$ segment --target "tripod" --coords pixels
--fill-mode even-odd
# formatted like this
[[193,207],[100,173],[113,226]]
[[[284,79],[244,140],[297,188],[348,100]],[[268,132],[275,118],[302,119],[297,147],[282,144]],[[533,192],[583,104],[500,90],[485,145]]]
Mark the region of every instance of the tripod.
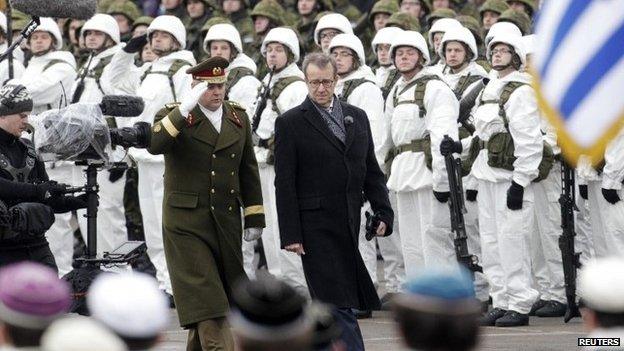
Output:
[[[66,189],[66,193],[84,192],[87,196],[87,212],[85,216],[87,219],[87,250],[84,256],[76,259],[77,267],[62,278],[66,280],[71,284],[73,299],[71,311],[84,315],[88,313],[85,302],[85,296],[88,289],[95,277],[103,271],[99,267],[128,264],[145,253],[146,249],[145,243],[141,241],[127,241],[111,252],[105,252],[102,257],[98,257],[97,252],[97,219],[99,186],[97,182],[97,177],[98,171],[104,167],[104,163],[100,161],[85,160],[74,163],[78,166],[86,166],[85,170],[87,181],[85,186],[81,187],[74,187]],[[115,163],[113,167],[121,168],[128,166],[123,163]]]

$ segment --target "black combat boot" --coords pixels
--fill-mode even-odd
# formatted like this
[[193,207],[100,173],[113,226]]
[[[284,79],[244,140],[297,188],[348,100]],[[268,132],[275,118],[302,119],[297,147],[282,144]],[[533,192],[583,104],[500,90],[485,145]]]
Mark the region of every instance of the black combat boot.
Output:
[[522,314],[512,310],[508,310],[503,317],[496,320],[495,325],[497,327],[508,327],[521,326],[525,326],[529,324],[529,314]]
[[568,305],[555,301],[549,301],[546,305],[536,311],[535,315],[539,317],[560,317],[564,316]]
[[540,299],[534,303],[529,313],[529,316],[535,316],[536,311],[540,309],[546,305],[549,301],[541,299]]
[[494,326],[497,320],[505,315],[507,311],[499,308],[493,308],[492,310],[482,316],[480,320],[480,325],[483,326]]

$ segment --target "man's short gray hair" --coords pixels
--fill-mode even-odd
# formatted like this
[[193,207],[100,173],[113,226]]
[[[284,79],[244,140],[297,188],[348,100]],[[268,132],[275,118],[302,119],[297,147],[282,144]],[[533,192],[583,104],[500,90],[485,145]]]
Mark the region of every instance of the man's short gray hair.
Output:
[[307,77],[307,69],[310,64],[313,64],[321,69],[325,68],[329,65],[331,65],[333,69],[334,74],[338,73],[337,72],[337,67],[335,59],[330,55],[324,53],[317,52],[311,53],[306,55],[303,62],[302,67],[304,75]]

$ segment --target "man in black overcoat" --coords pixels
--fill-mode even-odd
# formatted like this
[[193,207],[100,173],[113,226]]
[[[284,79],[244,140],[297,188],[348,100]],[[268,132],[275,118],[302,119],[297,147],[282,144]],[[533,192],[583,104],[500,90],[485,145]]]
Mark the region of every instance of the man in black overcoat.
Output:
[[337,318],[343,328],[343,339],[351,350],[364,350],[362,337],[352,308],[363,310],[378,309],[380,304],[377,293],[358,250],[358,236],[360,221],[360,209],[365,198],[369,200],[373,210],[381,220],[375,234],[382,236],[391,235],[394,215],[389,202],[384,176],[375,157],[370,125],[366,114],[363,110],[339,101],[333,93],[337,79],[335,63],[329,55],[314,53],[306,57],[303,67],[309,92],[305,101],[277,118],[275,123],[275,171],[276,199],[282,249],[301,254],[305,275],[312,298],[335,305]]

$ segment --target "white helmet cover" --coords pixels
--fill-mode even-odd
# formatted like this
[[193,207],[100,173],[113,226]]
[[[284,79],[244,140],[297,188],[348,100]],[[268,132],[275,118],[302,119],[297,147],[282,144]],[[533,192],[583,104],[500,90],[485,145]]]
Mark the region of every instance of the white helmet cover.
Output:
[[514,24],[510,22],[497,22],[490,28],[485,38],[484,42],[487,47],[490,40],[496,36],[503,35],[511,35],[522,36],[520,29]]
[[337,34],[331,41],[329,48],[330,53],[332,49],[338,47],[345,47],[353,50],[356,54],[360,64],[363,67],[366,63],[366,59],[363,46],[359,38],[353,34]]
[[430,59],[428,47],[424,37],[423,37],[421,33],[414,31],[403,31],[397,34],[392,42],[390,50],[391,57],[392,57],[394,61],[395,50],[399,47],[404,46],[408,46],[413,47],[419,50],[424,59],[424,65],[426,66],[430,63]]
[[176,17],[168,15],[163,15],[155,18],[148,27],[147,34],[149,39],[154,31],[161,31],[166,32],[172,35],[180,45],[182,49],[186,47],[186,29],[183,24],[181,20]]
[[87,30],[90,30],[102,32],[108,35],[116,44],[120,44],[120,31],[116,20],[111,16],[107,14],[96,14],[90,19],[85,23],[81,29],[81,35],[84,36]]
[[232,44],[240,54],[243,50],[242,43],[240,34],[236,28],[232,25],[228,23],[219,23],[211,26],[204,40],[203,45],[204,50],[206,53],[210,53],[209,42],[217,40],[222,41],[226,41]]
[[429,45],[433,46],[433,35],[439,32],[444,33],[450,29],[458,27],[462,27],[461,23],[455,19],[451,18],[441,18],[434,23],[430,29],[428,33],[428,41]]
[[492,50],[494,46],[501,43],[506,44],[512,47],[516,53],[520,58],[522,67],[526,66],[526,52],[523,45],[521,36],[507,35],[498,35],[493,38],[488,45],[486,55],[488,60],[491,64],[492,58]]
[[316,44],[320,46],[320,32],[325,29],[336,29],[342,33],[349,34],[353,34],[353,30],[350,22],[347,17],[341,14],[337,13],[330,13],[325,15],[320,18],[314,31],[314,39]]
[[400,28],[396,27],[385,27],[376,32],[371,44],[374,53],[377,54],[377,45],[382,44],[392,44],[392,41],[398,33],[404,31]]
[[452,41],[459,42],[463,43],[467,45],[472,54],[471,61],[474,62],[478,56],[478,52],[476,43],[475,39],[470,30],[464,27],[458,27],[456,28],[452,28],[445,32],[438,49],[438,55],[443,61],[445,58],[444,52],[445,50],[445,44]]
[[51,34],[55,39],[56,43],[55,44],[55,50],[61,50],[63,46],[63,41],[61,33],[59,28],[56,22],[51,18],[40,18],[41,23],[35,30],[35,32],[40,31],[47,32]]
[[286,27],[278,27],[270,30],[265,37],[261,46],[261,54],[266,57],[266,46],[270,43],[274,43],[274,42],[282,44],[289,48],[289,49],[294,56],[295,62],[298,62],[300,57],[299,41],[297,36],[295,32],[291,29]]

